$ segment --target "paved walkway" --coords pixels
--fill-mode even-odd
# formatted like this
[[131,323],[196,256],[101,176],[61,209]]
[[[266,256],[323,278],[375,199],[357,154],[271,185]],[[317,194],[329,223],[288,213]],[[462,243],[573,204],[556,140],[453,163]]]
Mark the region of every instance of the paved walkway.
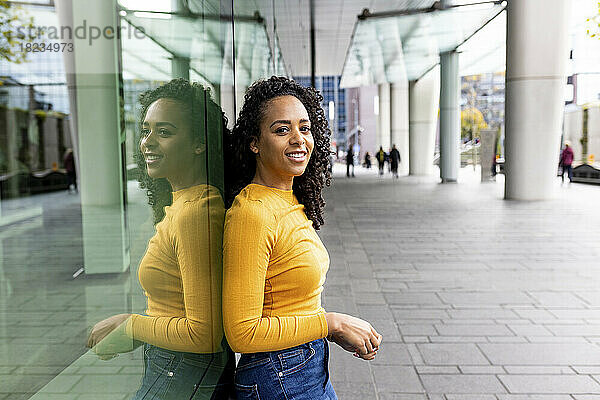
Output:
[[573,185],[559,188],[557,200],[538,202],[502,201],[503,175],[497,183],[480,184],[471,167],[462,169],[459,184],[439,185],[435,179],[406,177],[396,180],[357,169],[357,178],[346,179],[338,166],[334,185],[327,193],[328,208],[327,219],[322,235],[332,260],[324,299],[327,310],[347,312],[369,320],[385,337],[376,362],[359,361],[338,348],[332,348],[332,379],[341,399],[517,400],[526,399],[555,400],[600,400],[600,186]]
[[[435,178],[404,177],[397,180],[358,168],[356,179],[344,178],[341,166],[336,166],[334,185],[327,190],[327,222],[320,234],[331,255],[331,266],[323,296],[326,309],[345,312],[368,319],[384,336],[384,343],[375,362],[362,362],[332,344],[331,376],[340,399],[417,400],[536,400],[600,400],[600,187],[576,184],[559,188],[557,200],[541,202],[502,201],[502,175],[497,183],[480,184],[471,167],[462,169],[459,184],[440,185]],[[9,228],[1,227],[0,280],[0,400],[26,399],[44,387],[34,399],[127,399],[136,388],[142,371],[139,352],[124,354],[107,363],[88,354],[83,344],[90,326],[103,317],[130,309],[141,311],[143,303],[134,273],[117,276],[71,278],[82,262],[80,212],[76,196],[58,193],[30,199],[42,213]],[[130,220],[138,231],[132,233],[132,261],[141,256],[151,230],[143,197],[131,196]],[[8,203],[2,202],[5,214],[19,211]]]

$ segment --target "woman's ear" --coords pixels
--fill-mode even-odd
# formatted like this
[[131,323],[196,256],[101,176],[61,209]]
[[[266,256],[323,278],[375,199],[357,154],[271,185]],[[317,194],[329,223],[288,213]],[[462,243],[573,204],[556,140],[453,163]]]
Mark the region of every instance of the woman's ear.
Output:
[[251,151],[256,154],[259,154],[259,150],[257,146],[257,139],[255,138],[254,137],[250,143],[250,147],[249,145]]

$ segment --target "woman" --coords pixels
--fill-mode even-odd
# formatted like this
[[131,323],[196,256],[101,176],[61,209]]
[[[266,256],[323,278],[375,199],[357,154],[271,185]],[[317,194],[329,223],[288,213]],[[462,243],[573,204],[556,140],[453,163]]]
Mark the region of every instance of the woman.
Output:
[[236,371],[235,383],[237,399],[338,399],[329,381],[327,337],[362,359],[372,360],[375,356],[382,338],[368,322],[343,314],[325,312],[321,305],[320,297],[329,262],[328,254],[315,231],[323,224],[324,201],[321,194],[323,186],[330,183],[330,174],[327,169],[330,143],[327,121],[320,105],[321,95],[312,88],[305,88],[283,76],[255,82],[247,91],[244,104],[226,147],[226,204],[230,207],[226,216],[223,247],[224,267],[223,310],[225,334],[234,351],[242,353]]
[[224,340],[221,311],[223,202],[221,194],[216,187],[207,183],[214,181],[213,170],[207,167],[208,152],[213,157],[221,152],[219,142],[227,122],[219,107],[211,100],[209,92],[201,86],[182,79],[176,79],[156,89],[145,92],[139,97],[142,108],[140,153],[137,158],[140,169],[141,186],[146,189],[153,209],[156,233],[150,240],[139,268],[139,280],[147,296],[147,309],[145,315],[129,314],[116,315],[96,324],[90,335],[88,343],[100,357],[107,358],[132,349],[132,341],[144,342],[145,371],[141,387],[133,399],[224,399],[232,387],[234,356]]

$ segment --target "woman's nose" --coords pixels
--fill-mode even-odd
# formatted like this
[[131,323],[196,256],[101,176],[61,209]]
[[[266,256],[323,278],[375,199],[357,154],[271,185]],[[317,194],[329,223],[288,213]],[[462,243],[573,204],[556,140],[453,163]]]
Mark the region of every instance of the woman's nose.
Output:
[[304,138],[302,134],[299,130],[300,129],[294,129],[290,139],[290,143],[293,144],[299,143],[300,144],[304,144],[305,142]]
[[142,148],[149,148],[153,147],[155,143],[154,140],[154,136],[152,133],[148,133],[146,136],[142,137],[141,141],[140,143]]

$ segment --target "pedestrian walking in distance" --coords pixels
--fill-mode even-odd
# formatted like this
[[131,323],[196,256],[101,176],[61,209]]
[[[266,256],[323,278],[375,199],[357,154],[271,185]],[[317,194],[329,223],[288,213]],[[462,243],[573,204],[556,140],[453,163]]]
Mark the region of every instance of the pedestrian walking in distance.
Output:
[[574,157],[574,153],[568,141],[565,142],[565,147],[561,154],[560,161],[560,165],[562,169],[561,179],[564,184],[564,176],[566,172],[569,179],[569,184],[572,180],[572,164]]
[[384,166],[387,155],[381,146],[378,152],[376,153],[376,157],[378,164],[379,171],[379,175],[382,176],[384,172]]
[[394,144],[390,152],[389,158],[390,160],[391,171],[395,178],[398,178],[398,170],[399,164],[401,161],[401,157],[399,152],[395,144]]
[[73,150],[69,147],[64,154],[63,162],[67,175],[67,190],[69,194],[72,191],[77,192],[77,181],[75,163]]
[[365,168],[370,169],[371,167],[371,156],[369,152],[366,152],[364,159],[364,164]]
[[[355,177],[354,170],[354,154],[352,148],[353,147],[349,147],[346,157],[347,171],[347,177],[353,176],[351,177]],[[350,176],[350,173],[350,169],[352,169],[352,172]]]

